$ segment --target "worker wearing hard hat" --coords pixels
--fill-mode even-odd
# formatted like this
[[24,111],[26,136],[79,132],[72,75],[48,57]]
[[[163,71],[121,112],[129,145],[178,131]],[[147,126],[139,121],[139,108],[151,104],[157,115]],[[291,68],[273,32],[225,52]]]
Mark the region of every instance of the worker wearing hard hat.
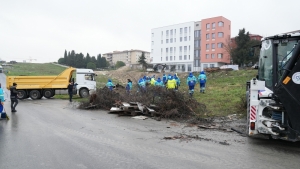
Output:
[[155,81],[156,83],[155,76],[156,75],[153,75],[150,81],[151,86],[155,86]]

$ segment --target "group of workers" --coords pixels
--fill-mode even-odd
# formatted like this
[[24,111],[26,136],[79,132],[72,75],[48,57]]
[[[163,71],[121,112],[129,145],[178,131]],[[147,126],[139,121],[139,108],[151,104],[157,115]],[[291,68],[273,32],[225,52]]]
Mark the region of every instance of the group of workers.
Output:
[[[139,79],[138,82],[138,91],[142,92],[146,91],[146,86],[148,85],[153,86],[164,87],[169,90],[173,90],[177,91],[179,86],[181,82],[179,77],[178,76],[176,72],[174,75],[168,74],[168,76],[167,77],[164,73],[161,80],[160,76],[156,79],[154,74],[152,77],[145,76]],[[198,81],[200,85],[200,93],[204,93],[205,91],[205,86],[207,78],[205,72],[203,71],[199,74],[198,78],[195,77],[191,71],[188,76],[186,82],[189,88],[189,92],[190,96],[192,96],[194,92],[195,85],[196,85]],[[126,89],[127,93],[130,93],[131,90],[133,85],[131,80],[129,78],[127,82]],[[115,85],[114,85],[111,80],[112,79],[109,79],[106,85],[111,91]]]

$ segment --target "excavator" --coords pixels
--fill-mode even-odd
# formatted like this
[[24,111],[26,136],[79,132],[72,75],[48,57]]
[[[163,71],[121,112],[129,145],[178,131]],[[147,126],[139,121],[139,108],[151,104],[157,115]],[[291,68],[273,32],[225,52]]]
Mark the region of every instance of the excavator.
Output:
[[300,31],[296,32],[280,34],[273,36],[263,38],[259,46],[260,50],[258,65],[256,67],[258,70],[258,75],[246,83],[247,114],[246,136],[253,137],[260,135],[266,136],[272,139],[280,139],[295,142],[300,140],[300,61]]
[[148,67],[147,70],[149,72],[158,72],[159,65],[161,67],[161,71],[163,74],[165,67],[166,69],[166,64],[157,64],[153,66],[152,64],[147,66]]

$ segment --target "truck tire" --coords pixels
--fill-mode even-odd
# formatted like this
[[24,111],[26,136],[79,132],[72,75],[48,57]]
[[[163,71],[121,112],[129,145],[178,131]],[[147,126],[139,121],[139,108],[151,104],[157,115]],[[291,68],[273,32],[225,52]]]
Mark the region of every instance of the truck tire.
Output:
[[85,98],[89,96],[89,91],[87,89],[83,88],[84,89],[80,89],[79,94],[81,98]]
[[44,90],[43,94],[45,98],[49,99],[50,98],[53,96],[53,91],[51,89],[47,89],[45,90]]
[[41,95],[40,91],[38,90],[31,90],[29,94],[30,98],[33,100],[39,99]]
[[18,94],[17,93],[18,97],[18,98],[22,100],[22,99],[26,99],[27,97],[27,92],[24,90],[17,90]]

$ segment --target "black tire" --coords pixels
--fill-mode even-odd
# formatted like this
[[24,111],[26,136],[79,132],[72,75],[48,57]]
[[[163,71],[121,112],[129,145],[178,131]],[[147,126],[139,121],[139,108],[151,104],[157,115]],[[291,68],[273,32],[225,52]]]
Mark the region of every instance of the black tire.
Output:
[[88,90],[84,88],[85,89],[80,89],[79,94],[81,98],[85,98],[89,96],[89,91]]
[[29,94],[30,98],[33,100],[39,99],[41,95],[40,91],[38,90],[31,90]]
[[19,99],[22,99],[20,100],[28,98],[27,96],[28,96],[26,91],[24,90],[17,90],[18,94],[17,94]]
[[43,96],[42,92],[38,99],[41,99]]
[[49,89],[45,89],[47,90],[44,90],[43,94],[45,98],[49,99],[49,98],[53,97],[53,90]]

